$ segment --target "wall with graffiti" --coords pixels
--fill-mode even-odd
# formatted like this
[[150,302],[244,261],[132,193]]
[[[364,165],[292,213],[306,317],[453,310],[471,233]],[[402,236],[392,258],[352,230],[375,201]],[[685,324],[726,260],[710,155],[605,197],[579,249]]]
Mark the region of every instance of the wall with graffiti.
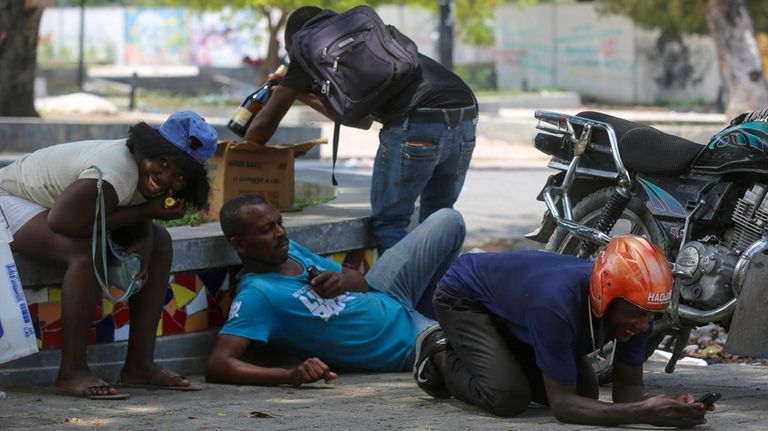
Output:
[[[87,64],[134,65],[189,65],[227,67],[241,67],[245,58],[255,62],[264,57],[268,43],[266,19],[252,10],[235,10],[228,8],[215,12],[204,12],[183,8],[104,8],[90,7],[85,10],[85,50]],[[74,64],[78,61],[80,14],[79,8],[46,8],[41,21],[38,60],[43,65],[55,63]],[[395,25],[414,40],[425,55],[435,57],[437,21],[433,11],[416,7],[387,5],[377,9],[385,22]],[[457,43],[454,50],[455,64],[492,61],[495,50]]]
[[[85,15],[84,34],[85,59],[88,64],[133,65],[189,65],[227,67],[242,67],[244,59],[258,60],[266,50],[265,21],[256,16],[253,11],[234,11],[227,9],[220,12],[199,12],[182,8],[88,8]],[[46,8],[41,21],[38,48],[38,61],[43,65],[55,63],[72,64],[78,62],[79,44],[80,12],[78,8]]]
[[[195,332],[208,329],[221,327],[227,318],[231,302],[236,292],[236,275],[241,267],[231,267],[173,274],[170,278],[169,284],[157,328],[156,336],[163,336]],[[62,339],[61,304],[61,286],[52,286],[44,288],[25,289],[32,321],[40,350],[61,347]],[[105,343],[128,340],[130,327],[128,302],[114,304],[103,297],[97,305],[89,336],[89,344]],[[375,259],[374,250],[366,249],[339,253],[326,257],[345,266],[367,273]]]
[[566,89],[580,92],[584,96],[625,103],[652,103],[683,100],[713,102],[717,99],[720,83],[714,45],[709,37],[687,35],[682,37],[638,28],[627,17],[598,15],[591,4],[569,4],[565,5],[541,5],[521,9],[514,6],[500,7],[497,16],[497,72],[500,89],[509,90],[532,89]]
[[[545,4],[522,8],[512,5],[498,7],[496,18],[496,46],[485,48],[456,43],[454,50],[454,64],[495,64],[495,82],[500,90],[564,89],[581,92],[584,96],[625,103],[653,103],[683,100],[713,102],[718,96],[720,81],[714,45],[708,36],[681,36],[637,28],[627,17],[597,15],[591,3],[572,4]],[[87,8],[85,20],[85,50],[87,64],[140,65],[183,65],[237,67],[262,58],[266,51],[266,20],[251,10],[241,11],[226,9],[219,12],[203,12],[181,8]],[[41,22],[38,58],[41,65],[76,64],[80,21],[78,8],[46,8]],[[395,25],[414,40],[425,55],[436,57],[437,21],[433,11],[407,6],[382,6],[378,10],[385,21]]]

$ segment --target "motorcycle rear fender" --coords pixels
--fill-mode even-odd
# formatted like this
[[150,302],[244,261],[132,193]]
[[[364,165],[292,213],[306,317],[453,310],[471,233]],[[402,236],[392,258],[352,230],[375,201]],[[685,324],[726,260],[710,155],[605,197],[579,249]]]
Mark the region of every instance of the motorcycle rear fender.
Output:
[[768,257],[763,253],[759,253],[754,256],[749,268],[749,272],[741,288],[729,330],[725,349],[728,353],[745,356],[763,358],[768,358],[768,312],[768,298],[765,281],[768,276]]

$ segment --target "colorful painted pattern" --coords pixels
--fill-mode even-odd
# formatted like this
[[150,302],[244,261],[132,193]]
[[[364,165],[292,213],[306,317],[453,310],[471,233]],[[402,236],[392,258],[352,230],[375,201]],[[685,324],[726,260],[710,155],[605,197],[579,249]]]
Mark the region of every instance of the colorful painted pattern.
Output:
[[[160,321],[159,321],[156,335],[161,336],[193,332],[222,326],[228,314],[230,305],[236,289],[236,276],[239,266],[200,272],[177,273],[171,276]],[[47,287],[47,302],[28,303],[34,325],[39,347],[43,349],[61,346],[61,287]],[[129,331],[129,307],[127,303],[114,303],[102,298],[96,310],[88,343],[104,343],[127,340]],[[345,266],[357,269],[364,273],[370,269],[374,259],[374,250],[358,250],[350,252],[336,254],[328,257]]]

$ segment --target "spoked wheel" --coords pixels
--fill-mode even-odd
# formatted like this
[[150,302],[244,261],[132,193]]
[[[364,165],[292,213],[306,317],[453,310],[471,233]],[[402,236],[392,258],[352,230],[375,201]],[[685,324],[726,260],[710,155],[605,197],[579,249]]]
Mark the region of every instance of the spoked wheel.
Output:
[[[609,234],[611,237],[620,234],[633,234],[644,237],[658,246],[669,256],[668,251],[669,247],[660,226],[649,211],[645,207],[642,201],[636,197],[632,197],[628,205]],[[573,209],[573,220],[588,226],[594,226],[597,222],[613,191],[613,188],[606,188],[591,193],[577,203]],[[577,255],[582,241],[559,226],[553,233],[545,247],[546,250],[560,254]],[[601,384],[610,382],[612,371],[612,364],[601,361],[593,361],[594,367]],[[603,346],[598,348],[600,357],[605,358],[610,356],[612,341]],[[656,346],[664,334],[657,333],[655,324],[654,332],[649,339],[649,346]],[[653,349],[646,353],[646,358],[653,352]],[[594,259],[595,255],[591,255],[589,259]]]

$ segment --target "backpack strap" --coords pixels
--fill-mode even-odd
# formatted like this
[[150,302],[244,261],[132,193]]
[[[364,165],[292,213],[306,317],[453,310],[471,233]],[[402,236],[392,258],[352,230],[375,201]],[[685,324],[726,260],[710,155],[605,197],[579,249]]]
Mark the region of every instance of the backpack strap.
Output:
[[337,187],[338,183],[335,176],[335,167],[337,159],[338,147],[340,127],[340,122],[336,121],[334,124],[334,132],[332,148],[332,185]]

